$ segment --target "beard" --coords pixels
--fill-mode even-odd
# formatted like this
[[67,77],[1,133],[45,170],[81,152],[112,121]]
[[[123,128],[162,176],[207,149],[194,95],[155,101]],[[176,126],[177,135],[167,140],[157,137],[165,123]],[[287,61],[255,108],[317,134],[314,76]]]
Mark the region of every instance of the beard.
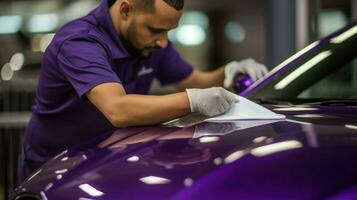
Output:
[[[141,49],[134,46],[135,41],[139,40],[138,36],[137,38],[137,30],[135,24],[136,24],[136,20],[134,17],[133,21],[130,22],[127,32],[127,38],[122,38],[123,43],[124,47],[128,52],[131,55],[135,57],[142,58],[146,58],[150,57],[153,52],[162,48],[159,47],[157,46],[151,46],[145,47]],[[144,53],[145,50],[150,51],[146,54],[144,54]]]
[[[129,25],[127,32],[127,38],[123,38],[122,40],[125,48],[128,52],[130,54],[135,57],[143,58],[147,58],[151,56],[152,52],[148,53],[148,55],[145,55],[144,52],[145,48],[141,49],[134,46],[133,44],[134,42],[132,41],[135,41],[139,39],[140,38],[136,37],[137,30],[135,24],[136,20],[134,18]],[[149,49],[153,51],[160,49],[157,47],[149,47],[146,49]]]

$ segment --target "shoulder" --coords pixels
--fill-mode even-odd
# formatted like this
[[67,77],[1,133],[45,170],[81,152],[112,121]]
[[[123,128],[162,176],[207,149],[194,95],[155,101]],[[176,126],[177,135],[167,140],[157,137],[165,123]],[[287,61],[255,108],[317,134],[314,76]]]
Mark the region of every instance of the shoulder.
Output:
[[100,29],[97,25],[95,20],[91,18],[90,14],[88,16],[72,21],[64,25],[56,34],[51,45],[53,49],[54,47],[58,52],[65,46],[63,45],[75,46],[92,47],[96,49],[97,48],[107,51],[108,47],[107,43],[104,38],[103,38],[105,34]]

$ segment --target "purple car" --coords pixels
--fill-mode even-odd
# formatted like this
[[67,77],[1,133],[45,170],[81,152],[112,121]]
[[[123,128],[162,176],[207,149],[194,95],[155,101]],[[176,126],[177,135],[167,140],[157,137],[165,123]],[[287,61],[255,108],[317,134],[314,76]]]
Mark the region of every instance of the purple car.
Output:
[[354,22],[339,31],[310,45],[278,66],[262,79],[245,90],[241,95],[264,106],[272,111],[286,116],[286,120],[245,120],[215,123],[202,121],[199,117],[195,120],[187,121],[183,118],[165,125],[149,127],[136,127],[120,129],[113,133],[104,133],[99,137],[63,152],[50,160],[23,182],[12,194],[11,199],[78,200],[103,199],[107,200],[126,199],[171,199],[175,200],[198,199],[324,199],[334,200],[357,199],[357,34],[357,26]]

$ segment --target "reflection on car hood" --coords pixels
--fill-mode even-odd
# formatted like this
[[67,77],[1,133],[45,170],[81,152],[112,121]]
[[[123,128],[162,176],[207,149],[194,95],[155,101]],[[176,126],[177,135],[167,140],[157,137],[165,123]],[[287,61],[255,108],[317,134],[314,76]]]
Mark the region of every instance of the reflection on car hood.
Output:
[[288,106],[268,106],[274,111],[287,116],[286,120],[263,123],[251,121],[252,127],[243,127],[235,122],[213,123],[203,123],[186,128],[144,127],[127,128],[118,130],[104,140],[67,150],[48,162],[30,177],[16,190],[18,194],[23,190],[36,193],[47,199],[175,199],[225,199],[229,198],[256,199],[319,199],[326,198],[337,199],[355,195],[357,190],[357,123],[357,107]]

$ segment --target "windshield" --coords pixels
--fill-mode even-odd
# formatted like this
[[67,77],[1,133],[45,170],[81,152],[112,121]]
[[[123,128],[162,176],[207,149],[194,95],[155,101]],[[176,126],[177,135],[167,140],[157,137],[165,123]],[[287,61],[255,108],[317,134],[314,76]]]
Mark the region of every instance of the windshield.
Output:
[[273,69],[277,72],[274,73],[255,88],[254,87],[248,98],[255,100],[271,100],[298,103],[307,102],[312,102],[328,100],[357,100],[357,25],[355,25],[336,36],[324,39],[309,46],[307,52],[302,54],[294,60],[279,69]]

